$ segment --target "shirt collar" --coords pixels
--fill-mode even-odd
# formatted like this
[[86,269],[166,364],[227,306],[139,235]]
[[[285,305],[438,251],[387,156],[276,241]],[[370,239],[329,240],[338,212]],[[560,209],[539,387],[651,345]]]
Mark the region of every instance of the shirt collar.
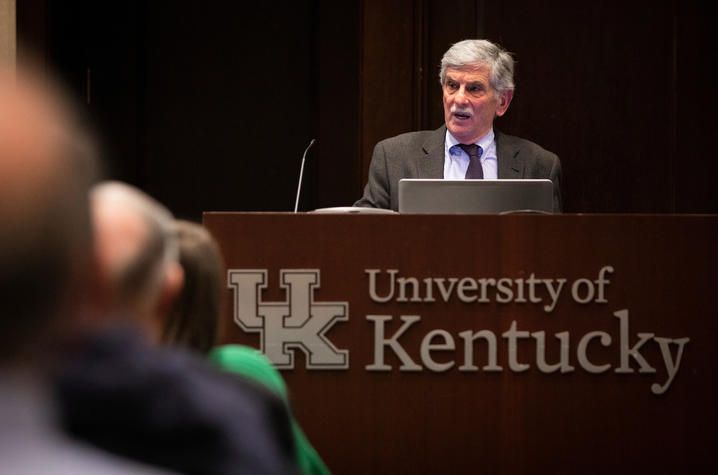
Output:
[[[484,153],[489,147],[494,140],[495,135],[492,127],[487,134],[482,137],[475,143],[480,146]],[[450,132],[447,127],[445,140],[446,146],[446,150],[451,150],[451,148],[455,146],[461,144]]]

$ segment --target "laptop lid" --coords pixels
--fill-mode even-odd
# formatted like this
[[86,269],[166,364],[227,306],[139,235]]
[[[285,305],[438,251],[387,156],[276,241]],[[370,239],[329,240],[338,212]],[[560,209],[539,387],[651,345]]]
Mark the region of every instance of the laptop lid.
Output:
[[489,214],[519,212],[553,213],[553,183],[547,179],[456,180],[432,179],[400,179],[399,184],[399,213],[467,214]]

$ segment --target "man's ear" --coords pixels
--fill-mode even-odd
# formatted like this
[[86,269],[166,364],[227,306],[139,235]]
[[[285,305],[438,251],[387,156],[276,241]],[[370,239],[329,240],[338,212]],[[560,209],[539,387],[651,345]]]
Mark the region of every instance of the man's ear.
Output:
[[155,313],[158,319],[158,323],[162,329],[166,320],[172,310],[172,308],[180,293],[184,285],[184,273],[183,269],[179,263],[174,263],[166,270],[165,281],[161,293],[158,299]]
[[496,111],[496,116],[499,117],[503,115],[507,110],[512,100],[514,91],[512,90],[507,90],[499,93],[499,100]]
[[74,276],[70,281],[68,295],[69,302],[75,302],[77,307],[63,324],[70,332],[78,330],[85,331],[89,328],[105,325],[110,317],[114,317],[113,312],[113,297],[115,290],[112,286],[112,280],[108,269],[103,266],[97,254],[97,249],[93,245],[92,257],[78,267],[78,263],[72,266],[77,268],[73,272]]

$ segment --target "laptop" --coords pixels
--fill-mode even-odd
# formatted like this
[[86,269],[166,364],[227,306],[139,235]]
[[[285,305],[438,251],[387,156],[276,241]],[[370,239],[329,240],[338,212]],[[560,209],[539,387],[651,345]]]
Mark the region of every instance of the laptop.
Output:
[[524,213],[553,213],[553,183],[547,179],[518,179],[472,180],[418,179],[400,179],[399,184],[399,213],[470,214]]

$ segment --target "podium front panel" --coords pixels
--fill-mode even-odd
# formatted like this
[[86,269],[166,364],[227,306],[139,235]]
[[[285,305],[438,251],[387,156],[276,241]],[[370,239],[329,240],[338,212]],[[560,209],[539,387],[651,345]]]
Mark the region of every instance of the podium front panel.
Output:
[[271,358],[287,382],[294,413],[311,442],[334,473],[540,473],[689,472],[712,467],[717,417],[716,363],[718,344],[715,273],[718,217],[657,215],[478,215],[357,215],[205,212],[204,224],[219,241],[227,269],[226,314],[222,320],[223,343],[243,343],[260,349]]

